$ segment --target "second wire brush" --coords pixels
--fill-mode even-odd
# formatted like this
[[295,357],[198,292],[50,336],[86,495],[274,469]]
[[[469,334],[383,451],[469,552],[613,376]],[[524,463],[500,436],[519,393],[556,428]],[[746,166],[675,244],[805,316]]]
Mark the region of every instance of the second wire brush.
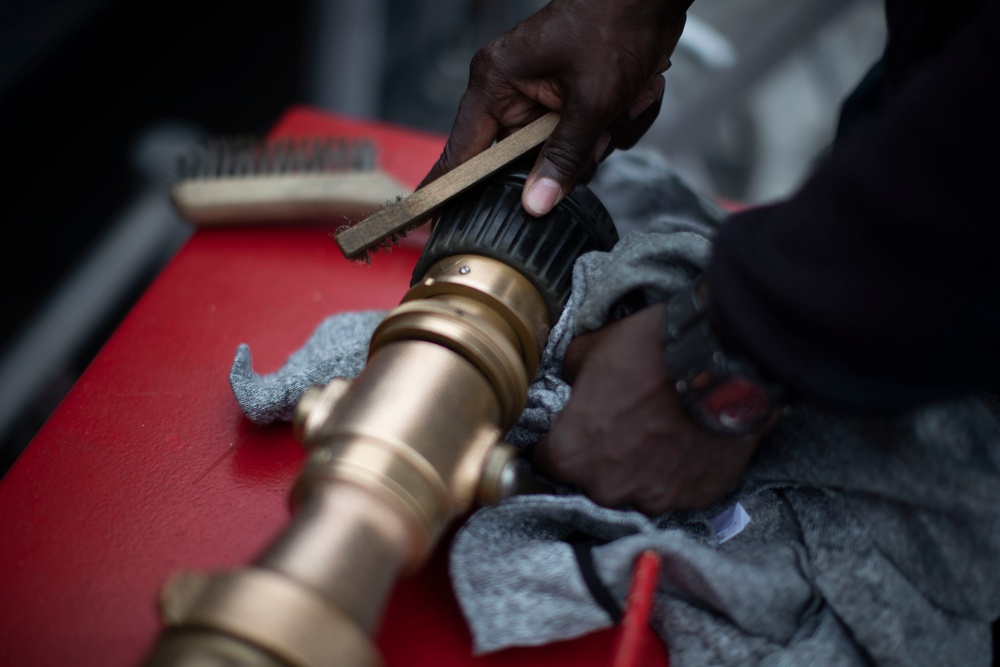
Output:
[[302,222],[336,222],[363,217],[408,194],[409,189],[378,168],[376,145],[369,139],[352,139],[332,137],[314,137],[261,141],[251,137],[214,138],[195,147],[180,159],[178,175],[170,190],[172,203],[184,218],[199,226],[232,226],[248,224]]

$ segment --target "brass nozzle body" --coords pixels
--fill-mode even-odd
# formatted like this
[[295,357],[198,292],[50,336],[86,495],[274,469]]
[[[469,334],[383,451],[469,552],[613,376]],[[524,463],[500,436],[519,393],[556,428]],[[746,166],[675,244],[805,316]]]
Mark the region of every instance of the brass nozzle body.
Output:
[[509,463],[514,455],[501,439],[521,413],[551,321],[543,299],[526,278],[503,262],[476,255],[455,255],[436,262],[373,333],[366,368],[354,381],[338,379],[309,391],[299,403],[294,428],[310,454],[292,493],[293,521],[248,569],[212,576],[186,575],[165,589],[164,613],[168,629],[150,660],[149,665],[237,665],[301,667],[379,665],[380,658],[370,639],[397,576],[420,567],[449,523],[478,502],[496,502],[509,492]]

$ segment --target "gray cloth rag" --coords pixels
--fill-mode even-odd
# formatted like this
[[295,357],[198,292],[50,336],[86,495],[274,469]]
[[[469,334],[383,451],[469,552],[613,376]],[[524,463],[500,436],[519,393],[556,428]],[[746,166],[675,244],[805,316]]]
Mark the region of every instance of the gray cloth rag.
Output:
[[[451,582],[480,654],[518,645],[537,645],[574,637],[615,623],[582,573],[574,540],[589,539],[592,565],[606,594],[623,606],[636,557],[650,548],[660,554],[662,567],[651,623],[667,645],[672,665],[990,665],[990,621],[1000,615],[1000,423],[988,400],[971,399],[927,407],[891,420],[847,419],[801,404],[764,440],[735,493],[705,511],[667,514],[653,519],[634,511],[603,509],[577,493],[517,496],[474,513],[457,531],[450,553]],[[570,301],[551,334],[523,416],[506,438],[525,452],[541,438],[570,393],[560,374],[562,356],[572,338],[649,303],[666,299],[704,270],[722,211],[687,187],[661,155],[645,149],[612,154],[590,184],[611,214],[623,238],[610,253],[587,253],[576,264]],[[369,337],[384,311],[333,315],[277,372],[264,376],[253,373],[249,348],[239,347],[230,377],[236,399],[249,418],[258,423],[290,419],[297,398],[309,385],[357,375],[363,369]],[[712,520],[736,501],[752,518],[732,539],[720,539]]]

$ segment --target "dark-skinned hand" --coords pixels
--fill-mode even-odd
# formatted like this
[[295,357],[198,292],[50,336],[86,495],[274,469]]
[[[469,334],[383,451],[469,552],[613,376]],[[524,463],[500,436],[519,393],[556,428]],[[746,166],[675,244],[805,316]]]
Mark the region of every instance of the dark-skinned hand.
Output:
[[543,216],[579,182],[589,180],[597,164],[615,148],[631,148],[650,127],[659,111],[664,85],[662,73],[669,65],[669,58],[683,29],[689,0],[551,0],[542,9],[479,50],[471,62],[469,84],[463,96],[443,154],[424,179],[423,186],[488,148],[495,142],[552,110],[560,112],[560,121],[541,150],[525,184],[521,203],[531,215]]
[[670,509],[696,509],[708,506],[733,489],[757,447],[764,430],[752,436],[735,437],[710,433],[691,420],[673,389],[674,382],[665,369],[659,335],[663,306],[658,304],[575,339],[566,351],[563,376],[573,385],[569,402],[553,421],[548,436],[536,445],[531,458],[536,468],[550,478],[576,486],[598,504],[613,508],[631,507],[654,517]]

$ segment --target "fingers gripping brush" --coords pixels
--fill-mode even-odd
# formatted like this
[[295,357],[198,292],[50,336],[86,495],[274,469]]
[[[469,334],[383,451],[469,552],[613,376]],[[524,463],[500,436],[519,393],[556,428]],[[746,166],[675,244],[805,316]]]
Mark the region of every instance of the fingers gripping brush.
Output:
[[547,334],[567,303],[574,261],[589,250],[610,250],[618,235],[604,207],[584,185],[578,185],[541,221],[527,215],[520,202],[527,171],[513,167],[493,175],[443,207],[414,270],[409,291],[373,332],[364,371],[354,380],[340,379],[309,389],[298,402],[294,422],[295,434],[309,452],[291,493],[291,521],[248,567],[221,573],[181,573],[165,586],[161,604],[167,627],[146,664],[158,666],[375,667],[383,662],[372,639],[380,623],[383,607],[399,577],[415,573],[428,558],[448,525],[479,503],[493,504],[520,489],[515,452],[502,438],[521,416]]

